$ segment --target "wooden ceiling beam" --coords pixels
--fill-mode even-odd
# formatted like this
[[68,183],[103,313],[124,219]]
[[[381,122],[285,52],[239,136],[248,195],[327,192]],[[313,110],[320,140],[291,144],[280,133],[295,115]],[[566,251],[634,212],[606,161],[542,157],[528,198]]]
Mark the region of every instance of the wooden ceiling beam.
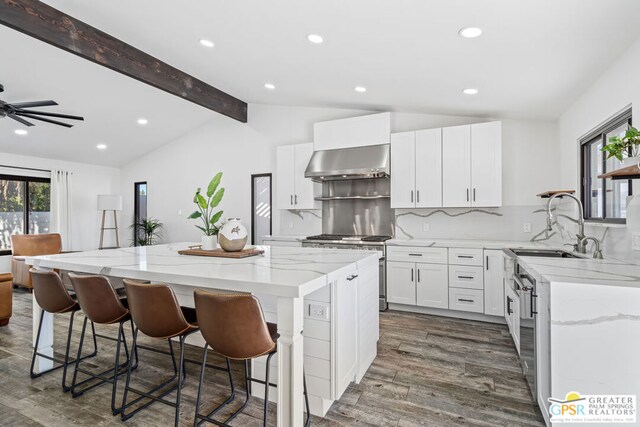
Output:
[[240,100],[114,37],[64,13],[38,0],[0,0],[0,23],[6,26],[88,60],[184,99],[244,123],[247,123],[247,104]]

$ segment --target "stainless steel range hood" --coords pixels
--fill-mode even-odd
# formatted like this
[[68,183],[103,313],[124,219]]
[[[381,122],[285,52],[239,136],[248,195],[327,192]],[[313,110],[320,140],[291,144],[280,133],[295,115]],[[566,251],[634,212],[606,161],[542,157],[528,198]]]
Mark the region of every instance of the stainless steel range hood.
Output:
[[388,144],[377,145],[318,151],[314,152],[305,172],[305,177],[310,178],[314,181],[319,182],[334,180],[360,179],[371,178],[382,178],[389,177],[390,145]]

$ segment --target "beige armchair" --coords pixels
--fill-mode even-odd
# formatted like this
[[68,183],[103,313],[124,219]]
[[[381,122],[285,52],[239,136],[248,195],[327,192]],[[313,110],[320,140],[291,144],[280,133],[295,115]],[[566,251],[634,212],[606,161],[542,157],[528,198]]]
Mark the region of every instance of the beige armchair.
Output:
[[61,253],[62,243],[60,234],[38,234],[34,235],[11,235],[12,251],[12,259],[11,266],[13,277],[13,284],[19,286],[32,290],[31,274],[29,271],[31,267],[24,262],[26,257],[44,255],[58,254]]
[[12,315],[12,273],[0,273],[0,326],[6,326],[9,322],[9,320]]

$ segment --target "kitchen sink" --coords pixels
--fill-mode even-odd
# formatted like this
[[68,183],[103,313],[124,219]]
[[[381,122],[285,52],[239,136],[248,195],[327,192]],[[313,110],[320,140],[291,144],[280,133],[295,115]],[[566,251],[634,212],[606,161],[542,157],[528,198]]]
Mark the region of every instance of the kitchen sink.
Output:
[[523,256],[538,257],[561,258],[582,258],[584,257],[573,253],[561,250],[547,249],[507,249],[504,251],[515,257]]

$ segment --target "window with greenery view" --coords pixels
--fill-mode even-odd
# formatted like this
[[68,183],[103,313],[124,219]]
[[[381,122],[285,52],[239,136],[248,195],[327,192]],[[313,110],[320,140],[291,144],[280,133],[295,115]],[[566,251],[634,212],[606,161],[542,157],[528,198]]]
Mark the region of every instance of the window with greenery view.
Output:
[[608,158],[607,153],[602,151],[603,147],[610,143],[610,139],[615,136],[623,137],[631,123],[631,108],[605,123],[589,135],[581,139],[581,179],[582,186],[581,193],[586,220],[597,222],[614,223],[626,223],[626,209],[627,197],[633,194],[633,180],[615,180],[598,178],[599,175],[621,168],[623,164],[615,157]]
[[33,234],[48,233],[50,229],[50,179],[44,178],[0,175],[0,254],[9,254],[11,249],[10,235],[15,234]]

